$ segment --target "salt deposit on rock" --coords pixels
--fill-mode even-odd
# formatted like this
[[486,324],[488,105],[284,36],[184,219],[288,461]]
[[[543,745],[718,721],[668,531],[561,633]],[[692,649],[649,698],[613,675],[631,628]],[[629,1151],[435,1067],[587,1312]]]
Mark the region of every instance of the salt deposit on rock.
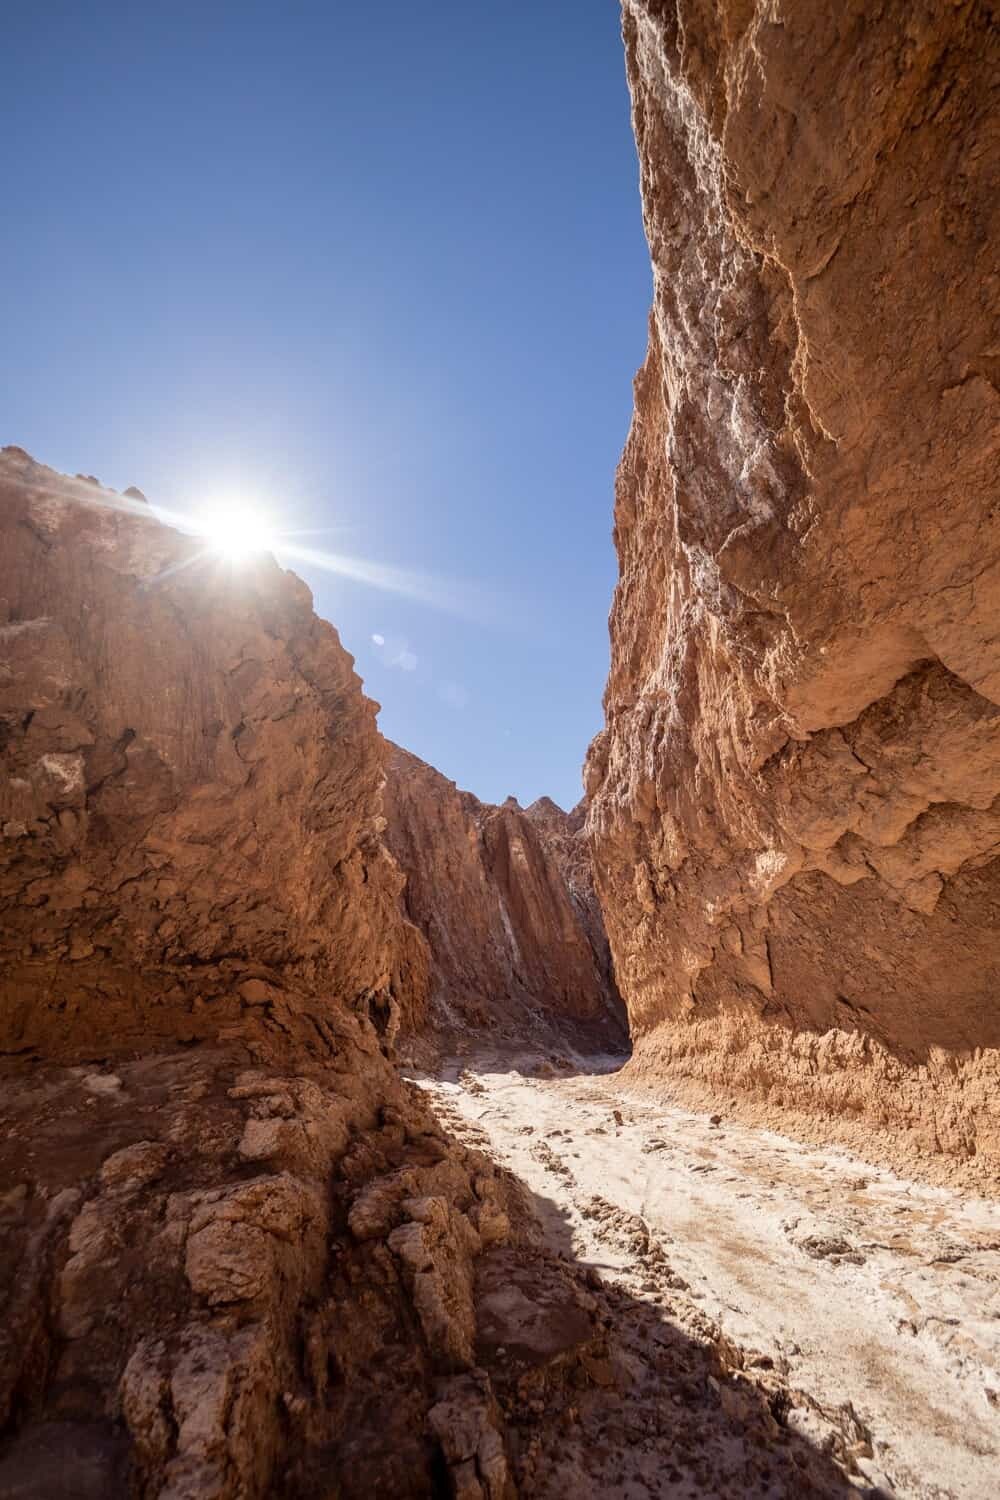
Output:
[[720,6],[624,0],[624,37],[655,290],[646,360],[635,382],[635,417],[618,476],[614,531],[621,572],[612,612],[606,727],[593,743],[586,768],[597,885],[641,1069],[705,1103],[737,1096],[751,1116],[910,1153],[946,1153],[967,1177],[994,1179],[1000,1162],[1000,1015],[996,1003],[1000,825],[1000,511],[997,505],[997,96],[1000,43],[987,9],[973,4]]

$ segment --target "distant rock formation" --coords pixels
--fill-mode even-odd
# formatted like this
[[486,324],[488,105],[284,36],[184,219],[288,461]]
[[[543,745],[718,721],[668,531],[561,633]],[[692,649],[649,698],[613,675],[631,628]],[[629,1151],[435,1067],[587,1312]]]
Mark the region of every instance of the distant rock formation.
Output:
[[636,1067],[703,1097],[738,1096],[762,1118],[789,1119],[830,1136],[858,1119],[917,1149],[950,1153],[989,1174],[1000,1166],[1000,937],[1000,505],[997,492],[997,134],[1000,37],[982,5],[719,7],[624,0],[624,34],[655,290],[647,357],[635,383],[635,417],[618,476],[614,529],[621,571],[611,617],[612,660],[604,728],[589,753],[590,828],[600,896],[637,1049]]
[[546,797],[524,809],[511,797],[501,806],[484,804],[407,751],[391,746],[385,796],[388,844],[407,877],[404,898],[407,915],[426,937],[431,953],[430,1018],[442,1040],[476,1032],[481,1040],[529,1041],[542,1039],[621,1048],[626,1040],[624,1016],[612,975],[607,940],[594,890],[582,806],[567,814]]

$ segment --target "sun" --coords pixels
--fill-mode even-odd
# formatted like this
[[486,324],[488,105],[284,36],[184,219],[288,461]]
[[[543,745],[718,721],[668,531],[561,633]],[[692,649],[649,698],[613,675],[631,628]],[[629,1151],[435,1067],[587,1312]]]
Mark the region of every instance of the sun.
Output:
[[197,519],[197,529],[212,551],[232,562],[242,562],[257,554],[273,551],[277,543],[276,536],[271,520],[264,510],[252,503],[238,500],[228,500],[212,503]]

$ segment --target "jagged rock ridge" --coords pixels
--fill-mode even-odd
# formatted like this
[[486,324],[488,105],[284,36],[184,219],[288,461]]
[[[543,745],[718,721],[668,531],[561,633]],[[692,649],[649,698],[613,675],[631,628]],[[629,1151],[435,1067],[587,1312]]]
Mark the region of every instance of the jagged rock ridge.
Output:
[[431,1012],[435,1034],[457,1046],[463,1033],[488,1034],[499,1040],[558,1039],[566,1046],[574,1039],[592,1046],[620,1047],[625,1040],[623,1017],[613,979],[606,937],[593,886],[581,806],[568,815],[545,797],[524,810],[511,798],[501,806],[484,804],[408,752],[393,746],[387,768],[386,807],[388,844],[408,877],[403,897],[407,914],[428,940],[431,957]]
[[997,32],[984,5],[714,7],[624,0],[624,37],[655,290],[647,357],[635,383],[635,415],[618,477],[614,528],[621,572],[611,617],[612,658],[604,729],[590,750],[587,773],[596,878],[637,1049],[636,1068],[686,1084],[697,1097],[738,1095],[769,1119],[797,1111],[827,1135],[858,1117],[921,1150],[949,1152],[994,1174],[1000,1154],[996,923],[1000,891],[1000,517],[997,505]]

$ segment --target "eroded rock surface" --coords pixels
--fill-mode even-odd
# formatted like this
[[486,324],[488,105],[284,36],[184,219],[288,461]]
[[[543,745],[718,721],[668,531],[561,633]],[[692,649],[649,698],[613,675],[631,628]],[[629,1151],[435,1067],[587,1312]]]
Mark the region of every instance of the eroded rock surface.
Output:
[[[474,1368],[473,1262],[509,1237],[512,1187],[488,1160],[453,1145],[354,1021],[333,1017],[326,1063],[260,1067],[242,1049],[209,1044],[116,1062],[118,1087],[94,1092],[85,1066],[4,1070],[0,1178],[18,1183],[0,1208],[4,1303],[0,1337],[0,1495],[27,1500],[102,1500],[134,1494],[166,1500],[270,1496],[306,1497],[433,1494],[441,1447],[430,1414],[439,1401],[441,1380]],[[490,1452],[503,1459],[504,1435],[497,1429]],[[380,1200],[377,1223],[363,1212],[372,1197]]]
[[[141,499],[54,474],[14,449],[0,457],[0,718],[3,760],[0,886],[0,1495],[26,1500],[137,1495],[170,1500],[431,1494],[446,1456],[429,1412],[441,1403],[440,1381],[474,1368],[473,1261],[511,1235],[511,1187],[488,1161],[451,1143],[386,1059],[395,1030],[419,1023],[426,995],[426,943],[400,912],[401,872],[381,842],[384,742],[335,631],[314,616],[306,587],[265,558],[236,573],[154,519]],[[482,1472],[502,1495],[503,1433],[488,1434],[489,1381],[469,1408],[482,1436]]]
[[618,477],[614,530],[621,572],[611,617],[612,659],[604,729],[590,751],[587,774],[596,877],[641,1068],[707,1098],[737,1096],[762,1117],[837,1135],[858,1121],[910,1149],[944,1153],[994,1179],[1000,1160],[997,912],[1000,893],[1000,518],[997,506],[997,34],[985,5],[728,6],[624,0],[624,36],[655,289],[647,358],[635,382],[635,416]]
[[575,1040],[592,1047],[622,1048],[625,1040],[624,1018],[611,970],[607,940],[594,888],[582,806],[567,814],[546,797],[523,810],[512,797],[500,806],[484,804],[411,754],[393,745],[387,768],[386,807],[388,843],[407,877],[403,898],[408,916],[428,940],[431,959],[431,1014],[437,1034],[483,1031],[514,1038],[546,1031],[567,1046]]
[[322,1049],[322,1027],[331,1003],[358,1007],[385,1021],[405,1003],[415,1016],[423,1005],[422,943],[398,914],[402,878],[379,838],[383,749],[370,703],[332,626],[314,616],[306,585],[265,557],[241,571],[200,555],[201,543],[158,523],[143,502],[60,476],[12,448],[0,455],[0,714],[4,776],[0,788],[0,1040],[5,1050],[65,1057],[111,1044],[147,1047],[154,1036],[191,1041],[236,1031]]

